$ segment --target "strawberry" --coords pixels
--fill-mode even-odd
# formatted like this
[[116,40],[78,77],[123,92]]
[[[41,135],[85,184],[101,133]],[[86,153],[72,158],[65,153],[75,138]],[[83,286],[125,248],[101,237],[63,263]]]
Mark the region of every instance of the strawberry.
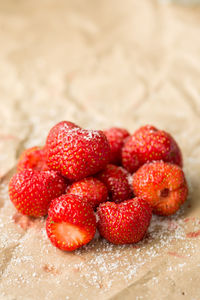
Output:
[[107,130],[104,130],[104,134],[105,134],[110,144],[111,152],[110,157],[110,161],[108,161],[112,164],[115,164],[120,165],[121,163],[121,156],[122,148],[127,137],[131,135],[129,133],[126,129],[114,127]]
[[134,199],[127,200],[119,204],[111,202],[107,202],[100,205],[97,210],[98,216],[99,218],[98,225],[99,234],[110,242],[114,244],[126,244],[135,243],[141,240],[144,236],[149,226],[152,215],[151,209],[147,202],[139,198],[132,198]]
[[[46,141],[46,148],[48,153],[48,149],[53,149],[57,147],[58,140],[59,138],[60,147],[62,144],[62,137],[60,139],[59,136],[63,136],[64,136],[66,132],[73,128],[80,128],[77,125],[69,121],[61,121],[52,127],[48,134]],[[56,153],[55,151],[53,159],[54,161],[54,170],[59,170],[59,153]]]
[[178,165],[182,167],[182,156],[181,151],[178,145],[171,135],[164,131],[159,130],[151,125],[146,125],[135,132],[132,136],[128,138],[122,150],[122,163],[124,167],[131,173],[135,172],[138,168],[147,162],[150,162],[156,160],[162,160],[166,162],[170,162]]
[[183,204],[187,197],[188,191],[187,185],[184,173],[180,167],[171,163],[167,163],[160,161],[144,164],[133,176],[133,188],[135,196],[141,197],[149,203],[153,209],[153,212],[160,215],[170,215],[175,213],[179,208]]
[[54,138],[50,143],[48,138],[47,147],[47,163],[50,168],[51,169],[59,171],[62,175],[66,177],[72,181],[77,181],[86,177],[94,174],[98,172],[103,169],[107,164],[109,159],[110,151],[110,147],[106,137],[102,131],[88,130],[81,129],[76,127],[71,129],[60,126],[54,134]]
[[48,217],[46,223],[46,227],[47,235],[53,245],[62,250],[68,251],[72,251],[90,242],[93,238],[95,234],[96,230],[96,218],[93,210],[91,206],[76,195],[72,195],[66,194],[52,201],[48,213]]
[[68,189],[67,192],[69,194],[77,195],[85,201],[89,203],[93,208],[96,208],[101,202],[105,202],[106,201],[108,196],[108,192],[106,187],[102,182],[97,179],[92,177],[88,177],[72,184]]
[[43,170],[47,170],[49,169],[47,165],[46,164],[46,154],[45,149],[37,146],[30,148],[25,150],[21,155],[18,162],[17,169],[19,171],[21,171],[27,169],[31,169],[39,171]]
[[108,190],[110,200],[115,202],[118,203],[131,198],[132,196],[132,192],[131,187],[129,183],[128,178],[129,175],[126,170],[125,170],[121,167],[116,166],[111,164],[110,164],[106,166],[105,170],[104,170],[97,175],[97,178],[100,180],[104,183]]
[[47,148],[49,145],[50,147],[52,143],[56,142],[56,139],[58,135],[62,132],[64,132],[64,133],[73,128],[80,128],[80,127],[72,122],[68,121],[61,121],[51,128],[47,137],[46,142]]
[[43,216],[47,214],[48,208],[51,201],[65,192],[66,186],[64,178],[60,176],[57,172],[53,171],[36,171],[28,169],[28,170],[21,171],[14,175],[11,179],[9,185],[9,195],[11,200],[19,212],[25,215],[37,217]]

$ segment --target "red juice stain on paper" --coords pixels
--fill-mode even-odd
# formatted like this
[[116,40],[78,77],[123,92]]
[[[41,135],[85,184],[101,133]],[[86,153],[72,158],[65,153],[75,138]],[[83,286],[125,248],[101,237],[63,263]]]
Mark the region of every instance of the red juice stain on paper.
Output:
[[186,236],[188,238],[195,238],[200,236],[200,230],[193,232],[191,232],[187,233]]
[[29,228],[33,227],[37,227],[37,226],[39,222],[39,220],[33,217],[26,216],[21,214],[17,212],[13,215],[13,217],[12,218],[14,222],[22,228],[22,229],[27,230]]
[[186,223],[190,221],[195,221],[196,218],[194,217],[188,217],[184,219],[185,224]]
[[168,256],[169,255],[180,258],[186,258],[188,257],[178,254],[180,253],[172,252],[168,252]]
[[45,264],[42,269],[43,269],[43,271],[47,272],[45,273],[50,273],[54,275],[58,275],[60,273],[59,270],[56,269],[55,266],[47,264]]
[[8,135],[0,134],[0,140],[14,139],[18,138],[17,137],[13,135]]

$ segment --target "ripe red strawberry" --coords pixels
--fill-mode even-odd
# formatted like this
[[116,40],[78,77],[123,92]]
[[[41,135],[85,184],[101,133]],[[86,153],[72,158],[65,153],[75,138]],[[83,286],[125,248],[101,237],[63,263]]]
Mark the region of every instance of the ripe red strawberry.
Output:
[[184,173],[180,167],[171,163],[167,163],[160,161],[144,164],[133,176],[133,188],[135,196],[141,197],[149,203],[153,209],[153,212],[160,215],[169,215],[173,214],[177,211],[187,198],[188,190],[186,181]]
[[57,172],[53,171],[36,171],[28,169],[20,172],[14,175],[11,179],[9,185],[9,195],[11,200],[19,212],[25,215],[37,217],[43,216],[47,214],[48,208],[51,201],[65,192],[66,186],[64,178],[60,176]]
[[133,194],[132,191],[131,187],[129,183],[128,178],[129,175],[126,170],[125,170],[121,167],[120,167],[110,164],[106,166],[105,170],[104,170],[97,175],[97,178],[103,182],[107,188],[108,190],[110,200],[115,202],[118,203],[131,198]]
[[49,238],[53,245],[62,250],[68,251],[72,251],[90,242],[93,238],[95,234],[96,228],[96,218],[93,210],[91,206],[76,195],[71,195],[67,194],[60,197],[52,201],[48,212],[48,216],[46,224],[46,228],[47,234]]
[[46,140],[46,145],[47,147],[52,145],[52,144],[56,143],[57,137],[61,132],[65,133],[69,130],[73,128],[80,128],[80,127],[72,122],[68,121],[61,121],[51,128],[51,130],[50,130]]
[[110,147],[106,137],[102,131],[86,130],[78,128],[73,128],[69,129],[61,126],[55,133],[53,141],[47,144],[47,163],[50,168],[59,171],[62,175],[67,177],[71,181],[79,180],[92,175],[98,172],[104,168],[107,164],[109,159],[110,151]]
[[49,169],[46,163],[46,153],[44,148],[38,147],[36,146],[25,150],[21,155],[18,162],[17,169],[19,171],[21,171],[27,169],[31,169],[39,171],[44,170],[49,170]]
[[97,210],[99,219],[98,224],[98,228],[101,236],[102,236],[110,242],[114,244],[127,244],[139,242],[144,236],[149,226],[152,215],[151,209],[147,202],[139,198],[134,198],[118,204],[111,202],[107,202],[100,205]]
[[106,201],[108,196],[108,192],[106,187],[102,182],[97,179],[92,177],[88,177],[72,184],[68,189],[67,192],[69,194],[77,195],[85,201],[89,203],[93,208],[95,208],[101,203]]
[[125,168],[131,173],[135,172],[138,168],[147,162],[150,162],[156,160],[162,160],[166,162],[170,162],[178,165],[182,167],[182,156],[181,151],[178,146],[176,142],[170,134],[164,131],[159,130],[152,126],[147,125],[147,126],[142,127],[138,130],[129,138],[127,140],[122,150],[122,163]]
[[122,158],[121,156],[122,148],[127,137],[131,135],[129,133],[126,129],[114,127],[107,130],[104,130],[104,134],[105,134],[110,144],[111,152],[110,157],[110,161],[108,161],[112,164],[115,164],[120,165],[121,163]]

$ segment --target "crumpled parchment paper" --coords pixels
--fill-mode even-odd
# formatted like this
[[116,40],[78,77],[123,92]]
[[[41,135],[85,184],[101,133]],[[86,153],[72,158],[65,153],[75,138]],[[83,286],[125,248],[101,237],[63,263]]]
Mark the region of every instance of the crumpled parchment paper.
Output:
[[[0,113],[0,253],[0,299],[6,300],[69,299],[131,299],[177,300],[181,299],[196,300],[200,299],[199,273],[200,269],[200,93],[200,8],[166,4],[162,4],[154,0],[112,0],[108,1],[55,0],[45,1],[24,0],[16,1],[0,1]],[[70,120],[88,128],[107,128],[114,125],[124,127],[133,132],[137,127],[149,123],[172,133],[182,148],[185,162],[184,167],[190,188],[190,194],[187,202],[176,215],[166,218],[154,216],[147,237],[141,242],[135,245],[123,246],[114,246],[96,236],[95,240],[84,248],[73,253],[65,253],[54,248],[47,239],[44,227],[45,219],[35,220],[19,215],[8,199],[7,189],[8,181],[14,171],[17,157],[24,148],[44,143],[46,134],[52,125],[63,119]]]

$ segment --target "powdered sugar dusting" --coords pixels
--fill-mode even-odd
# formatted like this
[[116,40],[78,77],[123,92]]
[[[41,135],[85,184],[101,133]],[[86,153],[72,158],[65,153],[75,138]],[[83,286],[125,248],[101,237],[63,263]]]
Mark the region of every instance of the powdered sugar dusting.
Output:
[[[31,299],[31,289],[37,289],[37,285],[46,287],[35,294],[42,299],[54,299],[57,294],[57,286],[62,286],[62,293],[59,299],[102,299],[105,295],[108,297],[127,286],[132,284],[149,270],[156,268],[160,269],[160,265],[165,265],[165,272],[168,272],[166,276],[173,276],[174,272],[182,273],[190,266],[192,259],[198,255],[199,248],[198,245],[200,239],[198,236],[191,238],[186,237],[188,233],[197,232],[200,230],[200,218],[193,216],[188,217],[188,211],[191,205],[191,199],[178,211],[176,215],[169,217],[165,217],[153,216],[147,235],[139,244],[116,246],[109,243],[102,239],[97,232],[93,241],[81,249],[72,253],[64,253],[53,247],[46,236],[45,225],[45,219],[41,219],[38,226],[17,226],[11,216],[15,213],[12,203],[8,201],[7,186],[7,182],[2,182],[1,187],[1,193],[2,205],[0,219],[0,242],[3,246],[0,253],[3,257],[0,265],[2,284],[0,288],[0,292],[3,293],[8,290],[15,295],[19,295],[19,299],[23,299],[21,292],[22,288]],[[155,273],[151,280],[152,286],[158,285],[162,283],[159,273]],[[77,296],[75,293],[76,290],[80,292]],[[131,176],[129,176],[129,182],[131,182]]]
[[[91,300],[94,295],[97,299],[101,299],[102,295],[110,295],[128,285],[133,283],[137,277],[145,274],[147,268],[153,268],[162,257],[167,265],[166,269],[169,274],[176,272],[183,272],[188,266],[188,262],[197,254],[198,248],[194,240],[198,242],[200,237],[188,238],[187,233],[200,231],[200,219],[196,217],[185,217],[189,204],[188,202],[178,211],[176,215],[168,217],[153,216],[147,235],[142,241],[136,244],[116,246],[109,243],[100,237],[97,231],[93,241],[81,249],[71,253],[63,253],[52,246],[47,238],[45,228],[45,219],[40,220],[41,226],[26,226],[25,230],[15,225],[12,216],[14,208],[7,198],[7,191],[6,184],[2,184],[2,188],[1,192],[5,202],[2,211],[0,227],[2,233],[0,237],[1,243],[6,251],[1,264],[2,273],[1,277],[3,285],[0,291],[13,288],[20,296],[20,289],[28,285],[35,287],[37,283],[48,285],[48,298],[52,300],[55,296],[56,285],[63,285],[62,297],[69,297],[69,299],[74,299],[73,288],[80,289],[81,293],[78,297],[81,299],[86,299],[86,291],[91,290]],[[160,280],[158,274],[152,277],[152,286]],[[168,263],[168,259],[179,260],[174,264]]]

